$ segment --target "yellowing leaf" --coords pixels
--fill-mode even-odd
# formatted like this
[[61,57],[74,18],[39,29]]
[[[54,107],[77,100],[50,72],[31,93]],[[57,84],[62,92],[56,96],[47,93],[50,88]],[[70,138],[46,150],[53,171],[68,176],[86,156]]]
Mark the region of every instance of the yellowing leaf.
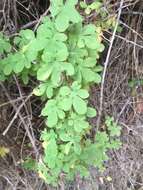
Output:
[[37,172],[39,173],[39,177],[45,180],[46,181],[47,180],[43,173],[41,171]]
[[5,157],[7,153],[8,154],[9,153],[9,149],[3,146],[1,146],[0,149],[0,157]]

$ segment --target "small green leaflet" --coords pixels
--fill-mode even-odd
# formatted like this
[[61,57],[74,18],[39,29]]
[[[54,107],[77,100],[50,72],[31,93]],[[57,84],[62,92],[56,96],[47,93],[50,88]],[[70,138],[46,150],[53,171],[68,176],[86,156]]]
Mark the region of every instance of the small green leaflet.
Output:
[[95,117],[97,113],[95,108],[89,107],[87,109],[87,117],[91,118]]

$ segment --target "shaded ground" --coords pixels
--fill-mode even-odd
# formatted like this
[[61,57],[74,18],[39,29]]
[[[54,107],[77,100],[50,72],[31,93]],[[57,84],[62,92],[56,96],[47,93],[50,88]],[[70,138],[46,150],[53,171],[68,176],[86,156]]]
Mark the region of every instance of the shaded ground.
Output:
[[[137,1],[125,1],[120,22],[123,29],[122,33],[116,35],[115,41],[113,45],[105,78],[103,110],[102,117],[106,115],[113,115],[115,119],[119,122],[122,127],[122,133],[121,140],[123,144],[122,148],[118,151],[108,152],[111,159],[106,165],[106,171],[102,174],[95,169],[91,168],[91,177],[87,180],[81,180],[77,178],[73,183],[66,185],[63,184],[57,189],[62,190],[138,190],[143,190],[143,86],[140,80],[143,79],[143,7],[142,0]],[[0,190],[47,190],[52,189],[43,183],[36,174],[23,170],[20,166],[19,162],[27,155],[34,155],[33,150],[29,145],[29,140],[24,123],[30,128],[30,132],[37,146],[40,147],[39,136],[39,132],[42,126],[42,121],[38,116],[40,112],[41,102],[33,97],[29,97],[20,111],[17,117],[4,137],[2,134],[9,124],[15,115],[14,104],[18,110],[18,108],[29,95],[32,89],[35,85],[34,81],[26,88],[19,83],[18,79],[14,78],[13,84],[4,84],[0,86],[0,145],[4,145],[10,149],[10,153],[4,159],[0,159]],[[96,107],[99,112],[100,86],[91,88],[90,103]],[[105,44],[109,44],[112,33],[106,31],[104,35]],[[134,79],[138,79],[138,81],[133,88],[129,87],[129,82]],[[44,10],[41,4],[40,13],[38,11],[37,19]],[[106,58],[106,51],[105,54],[105,59],[103,55],[103,60],[100,60],[102,65],[103,65]],[[96,120],[92,120],[93,125],[96,126]],[[31,21],[29,17],[25,17],[25,22],[28,22],[27,18]],[[115,4],[116,10],[120,2]],[[20,117],[24,118],[22,123]],[[31,0],[31,10],[33,9]],[[7,25],[9,25],[7,19]]]

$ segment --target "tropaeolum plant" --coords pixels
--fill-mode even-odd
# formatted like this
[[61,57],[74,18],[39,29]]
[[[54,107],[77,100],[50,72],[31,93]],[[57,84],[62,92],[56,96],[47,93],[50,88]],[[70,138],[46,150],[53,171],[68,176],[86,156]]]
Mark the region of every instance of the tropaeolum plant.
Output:
[[35,33],[31,30],[22,30],[12,41],[10,46],[9,39],[0,34],[0,80],[4,82],[10,75],[15,74],[21,78],[25,85],[28,83],[30,76],[37,78],[39,85],[33,90],[33,94],[42,98],[42,100],[47,101],[41,112],[41,116],[45,117],[45,128],[41,133],[41,140],[44,153],[34,165],[30,162],[27,162],[27,167],[31,167],[37,171],[40,177],[44,179],[49,184],[56,185],[62,176],[63,176],[71,181],[78,172],[81,176],[87,176],[89,166],[94,166],[103,169],[103,162],[108,159],[106,153],[109,148],[119,148],[120,142],[114,138],[120,136],[120,129],[110,117],[106,122],[108,132],[97,132],[94,139],[87,138],[92,127],[87,120],[96,116],[96,109],[88,106],[89,88],[90,84],[99,84],[101,80],[100,74],[103,68],[97,62],[100,55],[104,48],[101,36],[103,28],[97,27],[93,24],[83,24],[82,17],[76,9],[77,0],[51,0],[50,10],[51,16],[45,17]]

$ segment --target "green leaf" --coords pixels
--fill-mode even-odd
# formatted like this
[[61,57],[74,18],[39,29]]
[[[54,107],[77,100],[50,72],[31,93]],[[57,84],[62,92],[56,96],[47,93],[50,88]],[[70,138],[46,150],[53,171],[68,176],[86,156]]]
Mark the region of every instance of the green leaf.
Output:
[[67,59],[68,55],[68,51],[66,45],[63,43],[58,43],[54,44],[56,45],[56,50],[55,48],[56,52],[56,60],[62,62],[60,61],[65,61]]
[[101,72],[103,69],[103,67],[99,65],[95,67],[94,70],[96,72]]
[[84,68],[81,70],[83,78],[86,82],[91,82],[95,81],[95,79],[96,73],[90,69],[86,68]]
[[37,96],[41,96],[45,93],[47,86],[47,84],[45,83],[43,83],[41,84],[33,90],[33,94]]
[[55,110],[51,110],[50,112],[49,110],[48,116],[47,123],[49,127],[53,127],[57,124],[58,120],[58,118],[57,114]]
[[53,70],[52,66],[49,65],[49,64],[46,64],[42,65],[42,67],[38,70],[37,75],[37,79],[41,81],[46,81],[49,77],[52,72],[52,68]]
[[62,72],[61,74],[61,69],[57,67],[58,68],[54,68],[52,73],[51,80],[51,81],[54,86],[58,86],[60,83],[61,79],[61,76]]
[[46,94],[48,98],[51,98],[53,95],[53,88],[49,85],[46,90]]
[[21,36],[26,39],[29,40],[31,40],[35,38],[34,32],[32,30],[28,29],[24,30],[21,30],[20,32],[20,36]]
[[48,101],[47,100],[47,104],[46,102],[44,109],[43,107],[41,114],[43,116],[48,116],[50,110],[50,113],[52,109],[55,109],[56,102],[57,101],[52,99]]
[[[101,40],[100,33],[96,32],[96,28],[95,25],[91,24],[87,25],[85,25],[82,29],[82,30],[79,35],[79,38],[77,44],[79,48],[85,48],[85,47],[90,49],[97,50],[99,52],[103,51],[103,45],[101,44]],[[90,9],[89,10],[90,12]]]
[[63,6],[63,0],[54,0],[52,1],[51,2],[50,7],[50,11],[53,17],[55,17],[61,10]]
[[67,75],[70,76],[74,75],[74,71],[75,73],[73,65],[71,63],[67,63],[65,62],[62,66],[63,70],[66,71]]
[[87,106],[86,102],[79,97],[75,97],[73,100],[73,106],[75,110],[78,114],[85,114],[87,111]]
[[60,95],[65,96],[69,95],[70,93],[70,88],[68,86],[64,86],[60,88],[60,93],[59,91]]
[[79,89],[81,90],[78,90],[77,94],[79,94],[77,95],[83,99],[85,99],[89,97],[89,95],[88,91],[84,89]]
[[81,151],[81,147],[80,144],[75,143],[74,146],[74,152],[78,155],[80,155],[82,150]]
[[67,36],[63,33],[56,33],[54,37],[55,39],[55,40],[59,41],[59,40],[64,42],[65,41],[67,40]]
[[83,29],[83,34],[86,35],[93,35],[91,34],[95,35],[95,33],[96,29],[94,24],[87,24],[89,25],[85,25]]
[[10,75],[11,74],[13,69],[12,64],[7,64],[4,68],[3,72],[4,72],[5,75]]
[[22,72],[22,76],[21,77],[24,84],[27,85],[29,81],[28,72],[29,71],[25,70]]
[[96,109],[91,107],[88,107],[87,110],[87,117],[92,118],[96,116],[97,114]]
[[23,61],[18,60],[20,61],[19,62],[15,64],[14,69],[13,67],[13,71],[16,73],[20,73],[24,68],[24,65]]
[[74,123],[74,127],[75,131],[79,133],[83,131],[83,129],[88,129],[89,128],[89,124],[85,121],[82,119],[78,119],[80,120],[76,120]]
[[59,104],[60,108],[64,110],[65,111],[69,111],[71,109],[72,103],[72,99],[70,98],[65,98],[63,99],[59,102]]
[[95,73],[94,83],[95,82],[97,84],[99,84],[101,81],[101,76],[97,73]]
[[71,137],[66,133],[65,132],[61,132],[59,135],[60,139],[65,142],[71,141]]
[[58,31],[62,32],[66,30],[67,29],[69,25],[69,21],[67,16],[62,14],[59,14],[55,22],[55,25]]
[[60,119],[64,119],[65,117],[65,112],[61,110],[58,110],[57,112],[58,116]]

